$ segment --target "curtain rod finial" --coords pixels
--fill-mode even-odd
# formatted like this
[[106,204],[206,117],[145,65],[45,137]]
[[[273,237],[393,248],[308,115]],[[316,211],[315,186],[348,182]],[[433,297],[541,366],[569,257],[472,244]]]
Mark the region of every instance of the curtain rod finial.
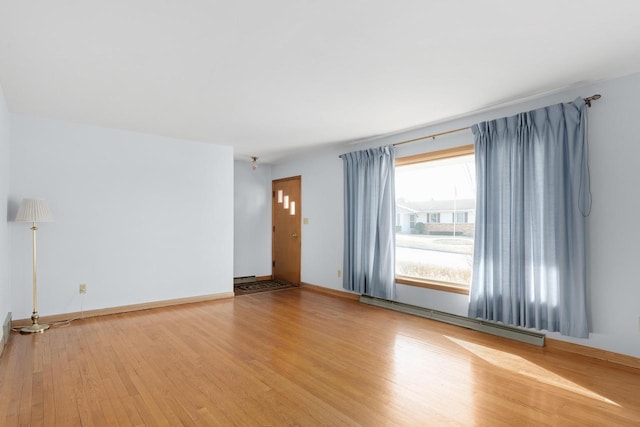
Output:
[[595,94],[591,96],[584,99],[585,103],[588,107],[591,107],[591,102],[600,99],[602,96],[599,94]]

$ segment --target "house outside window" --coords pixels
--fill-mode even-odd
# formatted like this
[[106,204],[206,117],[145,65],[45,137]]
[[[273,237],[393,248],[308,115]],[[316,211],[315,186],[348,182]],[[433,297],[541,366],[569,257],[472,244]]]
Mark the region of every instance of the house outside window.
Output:
[[[411,226],[411,232],[397,227],[396,240],[396,281],[399,283],[467,294],[471,279],[475,223],[475,162],[472,145],[452,149],[396,159],[396,201],[399,212],[403,212]],[[418,222],[421,226],[416,228]]]
[[467,223],[468,213],[469,212],[455,212],[455,222],[458,223]]

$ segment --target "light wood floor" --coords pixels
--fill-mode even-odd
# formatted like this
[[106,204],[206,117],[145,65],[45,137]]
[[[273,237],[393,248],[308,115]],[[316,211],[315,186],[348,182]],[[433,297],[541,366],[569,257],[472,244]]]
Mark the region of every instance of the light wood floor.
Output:
[[640,425],[640,372],[573,354],[546,350],[304,289],[247,295],[231,299],[87,319],[34,336],[13,335],[0,363],[0,425],[64,426],[119,425],[241,425],[302,425],[427,426],[456,425],[491,426]]

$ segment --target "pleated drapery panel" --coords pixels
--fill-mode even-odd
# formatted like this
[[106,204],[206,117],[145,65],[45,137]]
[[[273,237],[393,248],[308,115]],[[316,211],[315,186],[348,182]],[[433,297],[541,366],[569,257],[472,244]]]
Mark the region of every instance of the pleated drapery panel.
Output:
[[585,219],[591,204],[588,169],[588,146],[586,140],[586,105],[580,98],[571,103],[558,104],[510,117],[477,124],[472,127],[475,141],[477,184],[476,228],[472,283],[470,291],[469,316],[540,330],[557,331],[565,335],[583,338],[588,337],[585,232]]
[[393,146],[387,146],[342,154],[344,169],[344,203],[345,207],[344,220],[345,224],[344,237],[344,264],[343,287],[348,290],[380,298],[396,299],[395,270],[395,182],[394,178],[395,154]]

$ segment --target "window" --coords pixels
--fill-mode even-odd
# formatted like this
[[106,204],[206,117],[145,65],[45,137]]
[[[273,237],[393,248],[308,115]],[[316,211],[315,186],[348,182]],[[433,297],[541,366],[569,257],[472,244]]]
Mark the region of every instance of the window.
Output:
[[457,211],[459,212],[455,212],[455,222],[458,223],[465,223],[467,222],[467,218],[468,212],[461,212]]
[[[396,228],[396,281],[400,283],[468,294],[472,270],[476,186],[475,179],[475,162],[472,145],[452,149],[396,159],[396,204],[404,208],[399,211],[400,219],[399,224],[407,224]],[[425,219],[426,224],[419,229],[415,228],[416,217]],[[408,211],[413,213],[401,214]]]

